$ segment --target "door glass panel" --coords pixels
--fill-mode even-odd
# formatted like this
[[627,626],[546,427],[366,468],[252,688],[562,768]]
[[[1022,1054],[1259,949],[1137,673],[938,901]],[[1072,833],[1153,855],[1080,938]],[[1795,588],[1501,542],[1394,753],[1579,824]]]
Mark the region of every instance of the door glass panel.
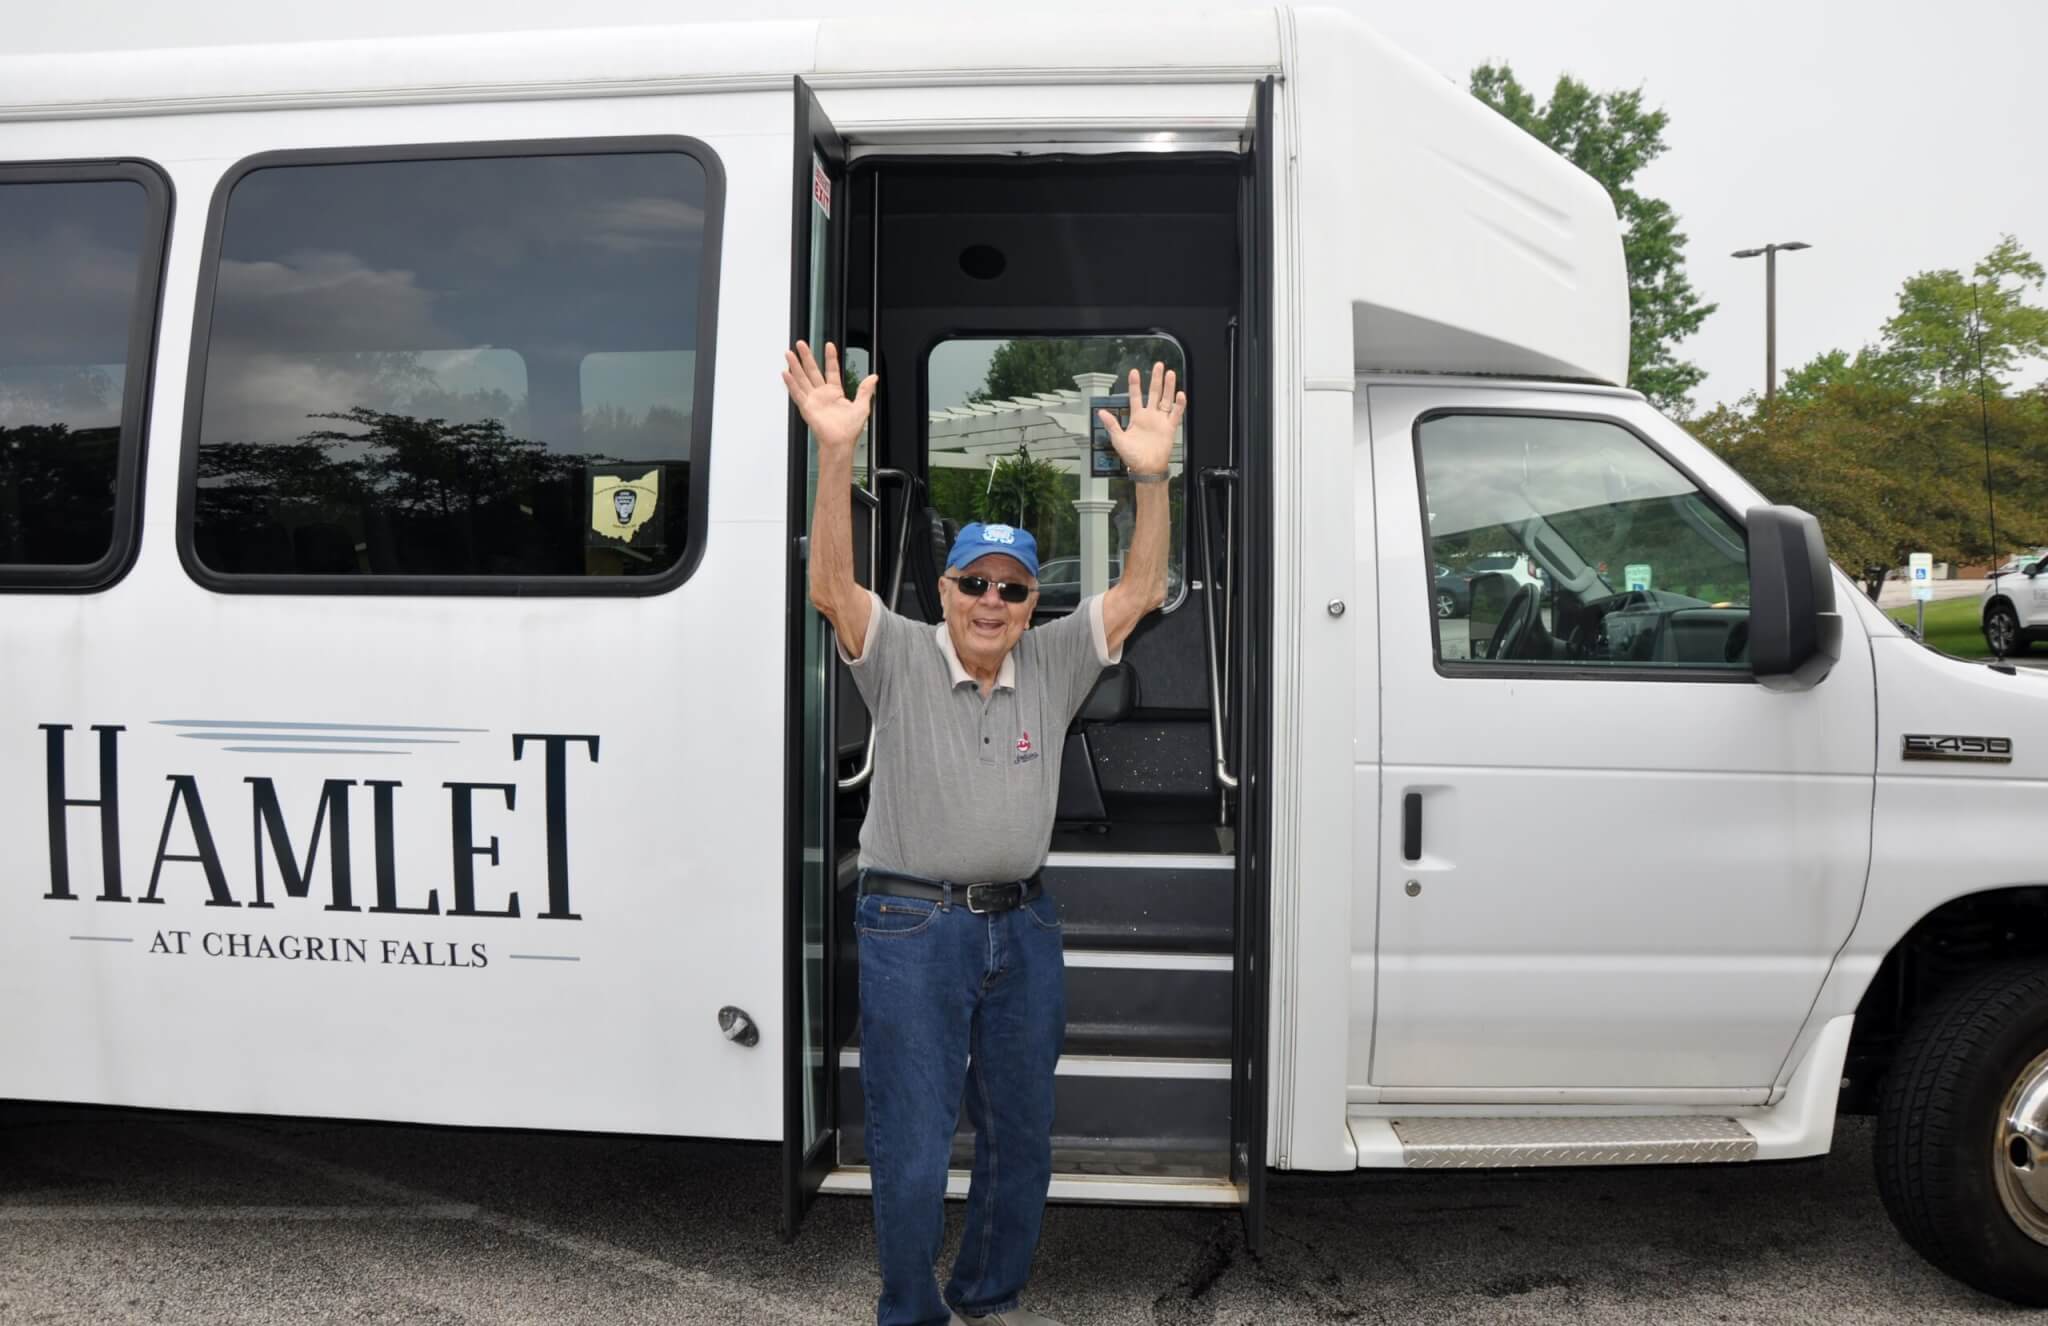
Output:
[[1749,593],[1745,534],[1679,471],[1637,435],[1619,425],[1593,420],[1471,414],[1428,419],[1417,428],[1437,655],[1440,662],[1551,668],[1662,667],[1746,671]]
[[[825,948],[835,870],[828,856],[836,776],[828,684],[832,632],[828,621],[805,600],[803,607],[803,752],[802,863],[803,1153],[808,1155],[826,1131],[828,1033],[825,1004]],[[831,333],[828,318],[830,208],[822,189],[812,188],[807,341],[822,360],[823,346]],[[806,512],[813,507],[818,483],[818,455],[814,437],[807,440]],[[826,178],[823,162],[814,157],[814,178]]]
[[[843,388],[850,398],[856,393],[860,382],[872,371],[870,353],[865,347],[840,346],[844,381]],[[853,458],[853,479],[856,486],[873,491],[871,444],[873,416],[855,442]]]
[[[1093,336],[1056,338],[954,339],[935,346],[927,363],[927,469],[932,507],[949,522],[999,521],[1030,530],[1037,541],[1041,563],[1039,613],[1065,613],[1118,581],[1135,520],[1134,483],[1123,473],[1094,410],[1107,407],[1128,418],[1128,372],[1138,367],[1148,384],[1152,364],[1163,361],[1193,398],[1180,345],[1168,337]],[[1168,610],[1182,598],[1185,512],[1184,425],[1171,457]]]

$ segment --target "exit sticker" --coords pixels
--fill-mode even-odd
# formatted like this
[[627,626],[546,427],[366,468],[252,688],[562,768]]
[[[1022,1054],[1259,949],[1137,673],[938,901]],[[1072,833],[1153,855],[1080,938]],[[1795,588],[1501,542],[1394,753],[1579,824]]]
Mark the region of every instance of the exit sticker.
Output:
[[826,220],[831,218],[831,181],[821,160],[814,155],[813,170],[813,199]]

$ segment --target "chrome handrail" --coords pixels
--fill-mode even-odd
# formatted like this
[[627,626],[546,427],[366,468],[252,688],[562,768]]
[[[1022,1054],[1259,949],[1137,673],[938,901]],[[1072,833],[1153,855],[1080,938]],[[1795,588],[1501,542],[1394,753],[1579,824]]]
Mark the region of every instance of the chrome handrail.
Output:
[[[875,490],[855,489],[856,494],[871,503],[870,568],[869,585],[874,586],[879,578],[879,523],[882,506],[878,490],[883,482],[901,482],[904,486],[905,499],[889,593],[886,600],[888,610],[895,611],[902,586],[911,518],[909,506],[910,476],[906,471],[886,468],[874,468],[869,475]],[[860,789],[871,779],[874,769],[877,740],[877,729],[871,714],[862,765],[852,774],[836,783],[839,791],[850,791]]]
[[[1210,468],[1202,471],[1197,491],[1198,525],[1201,532],[1204,588],[1204,623],[1212,719],[1212,730],[1216,775],[1221,788],[1236,790],[1240,782],[1231,771],[1225,738],[1224,692],[1222,671],[1219,660],[1215,601],[1218,593],[1208,495],[1209,487],[1216,483],[1230,483],[1233,509],[1237,471],[1226,468]],[[1225,570],[1227,583],[1231,548],[1225,543]],[[1229,605],[1226,601],[1225,631],[1229,623]]]

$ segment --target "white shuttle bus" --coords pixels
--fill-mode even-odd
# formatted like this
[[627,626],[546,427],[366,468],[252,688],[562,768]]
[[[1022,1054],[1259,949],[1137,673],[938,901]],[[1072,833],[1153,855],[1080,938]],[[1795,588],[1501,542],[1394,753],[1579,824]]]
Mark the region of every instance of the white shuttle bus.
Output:
[[1269,1171],[1746,1161],[1822,1155],[1841,1111],[1875,1112],[1884,1199],[1913,1246],[1967,1282],[2023,1302],[2048,1302],[2048,859],[2012,828],[2048,799],[2048,676],[1950,660],[1901,635],[1828,563],[1819,535],[1627,390],[1628,288],[1614,211],[1600,187],[1450,84],[1338,14],[1280,9],[1185,22],[830,20],[0,57],[0,1098],[781,1142],[790,1235],[816,1193],[864,1191],[850,868],[873,760],[867,720],[804,593],[810,447],[777,378],[786,343],[835,341],[883,386],[856,475],[863,571],[900,612],[933,619],[936,554],[954,523],[995,512],[1038,528],[1052,613],[1118,576],[1130,493],[1087,422],[1131,362],[1169,361],[1192,402],[1175,458],[1172,591],[1065,733],[1060,811],[1046,877],[1064,912],[1071,1025],[1058,1079],[1056,1199],[1240,1205],[1255,1240]]

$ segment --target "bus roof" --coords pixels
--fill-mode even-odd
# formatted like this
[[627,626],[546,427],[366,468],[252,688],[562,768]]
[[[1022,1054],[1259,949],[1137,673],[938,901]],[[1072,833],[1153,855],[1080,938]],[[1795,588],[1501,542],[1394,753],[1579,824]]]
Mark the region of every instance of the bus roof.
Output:
[[[1086,19],[1049,11],[1012,12],[994,23],[978,8],[961,14],[380,36],[183,48],[111,49],[0,56],[0,157],[20,157],[7,124],[301,108],[784,89],[798,73],[822,90],[961,87],[990,84],[1243,86],[1271,73],[1286,79],[1280,188],[1292,199],[1278,258],[1291,262],[1301,319],[1297,364],[1306,380],[1349,384],[1353,372],[1500,374],[1623,383],[1628,369],[1628,292],[1616,215],[1604,188],[1444,78],[1341,12],[1235,9],[1167,23],[1134,11]],[[111,132],[94,154],[146,154]],[[479,29],[489,27],[491,10],[476,9]]]
[[566,95],[784,87],[793,73],[817,81],[1014,82],[1094,81],[1131,75],[1130,52],[1143,41],[1145,81],[1235,81],[1280,68],[1274,12],[1240,9],[1173,25],[1127,18],[1090,22],[1085,41],[1077,37],[1072,17],[1024,14],[993,24],[977,16],[688,23],[493,32],[483,12],[476,32],[137,49],[106,49],[0,56],[0,117],[15,119],[187,112],[317,104],[338,96],[354,103],[519,95]]

